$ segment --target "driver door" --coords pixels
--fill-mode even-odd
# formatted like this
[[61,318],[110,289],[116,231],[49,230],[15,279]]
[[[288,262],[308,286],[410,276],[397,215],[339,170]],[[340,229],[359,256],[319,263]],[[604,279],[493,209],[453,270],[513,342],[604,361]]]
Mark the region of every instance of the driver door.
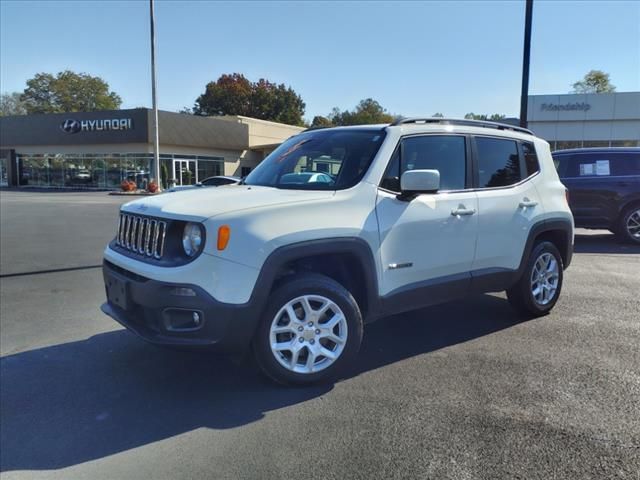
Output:
[[[376,210],[380,239],[380,253],[382,269],[381,290],[386,309],[391,312],[398,312],[461,297],[468,293],[471,279],[470,271],[474,259],[478,224],[478,201],[476,193],[470,189],[471,174],[468,139],[463,135],[423,135],[404,137],[391,160],[378,192]],[[437,169],[440,173],[440,190],[435,193],[421,194],[410,200],[398,199],[399,179],[404,171],[413,169]]]

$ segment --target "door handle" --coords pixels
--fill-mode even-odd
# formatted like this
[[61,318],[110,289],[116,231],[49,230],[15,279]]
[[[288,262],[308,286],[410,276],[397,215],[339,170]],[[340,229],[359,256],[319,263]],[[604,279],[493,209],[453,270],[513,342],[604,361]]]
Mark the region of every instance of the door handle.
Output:
[[538,202],[532,201],[525,197],[519,204],[519,207],[522,208],[534,207],[538,205]]
[[462,205],[461,205],[456,209],[451,210],[451,215],[454,216],[472,215],[476,213],[476,209],[467,209]]

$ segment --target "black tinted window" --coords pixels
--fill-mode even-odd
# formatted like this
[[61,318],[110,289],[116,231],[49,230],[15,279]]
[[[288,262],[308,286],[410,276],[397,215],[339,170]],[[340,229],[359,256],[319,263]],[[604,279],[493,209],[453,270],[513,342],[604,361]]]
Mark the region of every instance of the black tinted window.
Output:
[[640,175],[640,152],[635,154],[632,153],[626,154],[621,153],[617,154],[613,154],[609,156],[611,161],[611,175]]
[[539,163],[535,149],[534,144],[529,142],[523,142],[522,145],[525,162],[526,172],[527,177],[532,175],[536,173],[540,170]]
[[640,175],[640,154],[619,152],[609,153],[586,152],[574,154],[558,155],[554,159],[559,162],[559,166],[558,171],[561,178],[571,177],[612,176]]
[[516,141],[491,138],[477,137],[476,142],[478,153],[479,187],[499,187],[512,185],[521,181],[520,163]]
[[407,170],[426,169],[434,169],[440,171],[440,190],[459,190],[465,188],[466,156],[465,138],[461,136],[433,136],[410,137],[403,140],[401,155],[402,172]]

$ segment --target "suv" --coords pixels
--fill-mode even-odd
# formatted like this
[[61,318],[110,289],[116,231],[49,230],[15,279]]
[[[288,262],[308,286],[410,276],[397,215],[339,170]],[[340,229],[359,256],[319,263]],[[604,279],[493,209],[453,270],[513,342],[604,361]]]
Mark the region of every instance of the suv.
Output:
[[640,148],[587,148],[555,151],[553,155],[561,180],[570,191],[570,206],[574,215],[576,226],[587,228],[601,228],[608,229],[624,240],[640,244]]
[[[337,377],[353,361],[362,341],[363,324],[390,315],[484,292],[506,291],[512,306],[529,316],[542,316],[551,310],[560,296],[564,270],[570,263],[573,250],[573,220],[563,186],[554,167],[548,143],[524,129],[496,123],[437,119],[401,119],[390,125],[361,126],[308,130],[285,141],[238,185],[217,189],[195,189],[133,201],[121,208],[117,235],[105,249],[103,270],[108,300],[101,309],[126,327],[152,343],[177,346],[205,346],[236,353],[251,349],[264,372],[279,383],[305,384]],[[310,177],[308,173],[324,171],[330,157],[332,175]]]

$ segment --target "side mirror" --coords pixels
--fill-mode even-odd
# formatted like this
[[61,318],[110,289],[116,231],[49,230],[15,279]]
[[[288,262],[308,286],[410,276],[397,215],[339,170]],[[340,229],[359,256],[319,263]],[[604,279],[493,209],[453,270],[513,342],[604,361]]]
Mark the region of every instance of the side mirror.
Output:
[[413,198],[416,194],[425,193],[436,193],[440,187],[440,174],[438,170],[408,170],[403,173],[401,177],[401,199],[405,199]]

